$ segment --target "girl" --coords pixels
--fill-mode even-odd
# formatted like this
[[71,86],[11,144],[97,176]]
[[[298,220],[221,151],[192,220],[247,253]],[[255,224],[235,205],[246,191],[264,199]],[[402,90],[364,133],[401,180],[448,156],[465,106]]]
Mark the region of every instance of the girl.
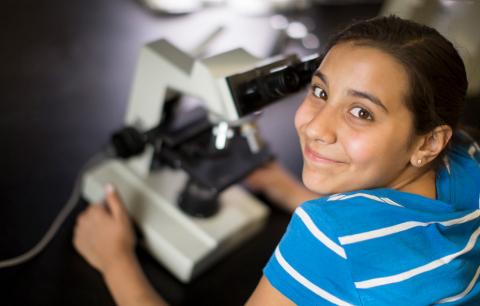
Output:
[[[432,29],[391,15],[356,23],[336,35],[326,47],[322,63],[313,76],[310,90],[295,116],[295,125],[299,136],[304,162],[302,179],[306,189],[301,188],[277,165],[272,165],[254,174],[249,180],[250,184],[295,210],[288,229],[264,270],[264,274],[247,305],[428,305],[437,303],[462,304],[480,302],[480,286],[476,284],[480,271],[480,254],[477,240],[480,233],[480,186],[479,147],[457,129],[467,87],[465,68],[453,45]],[[118,305],[164,305],[164,301],[156,294],[143,275],[134,256],[134,238],[128,217],[115,191],[110,185],[107,189],[107,207],[92,205],[79,216],[75,232],[74,245],[87,261],[101,272]],[[314,198],[313,193],[322,195],[299,206],[294,201]]]

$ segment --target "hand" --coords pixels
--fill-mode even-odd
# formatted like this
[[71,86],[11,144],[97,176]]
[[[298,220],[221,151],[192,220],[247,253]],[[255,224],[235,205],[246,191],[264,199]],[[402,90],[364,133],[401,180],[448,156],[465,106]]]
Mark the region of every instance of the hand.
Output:
[[120,261],[134,257],[135,235],[128,214],[122,203],[118,194],[111,185],[106,186],[106,195],[105,204],[92,204],[83,212],[78,216],[74,232],[73,244],[76,249],[87,261],[91,265],[103,274],[105,274],[109,267]]
[[309,190],[276,161],[272,161],[263,167],[256,170],[248,177],[244,180],[248,187],[254,191],[264,193],[272,202],[279,204],[284,209],[291,212],[305,201],[320,197],[320,195],[314,193]]

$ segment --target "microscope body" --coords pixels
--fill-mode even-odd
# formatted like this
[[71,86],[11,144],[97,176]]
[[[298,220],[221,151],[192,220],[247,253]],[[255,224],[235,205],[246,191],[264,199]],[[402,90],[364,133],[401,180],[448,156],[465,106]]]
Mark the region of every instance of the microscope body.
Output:
[[[188,282],[210,266],[223,255],[260,230],[270,212],[266,206],[236,183],[253,170],[271,159],[271,154],[259,139],[254,124],[257,111],[279,98],[274,88],[271,94],[261,88],[270,75],[280,72],[284,80],[289,64],[299,62],[296,57],[276,59],[267,63],[239,49],[201,60],[194,59],[165,40],[160,40],[146,45],[141,51],[128,108],[125,124],[137,130],[148,139],[138,153],[127,158],[113,158],[88,171],[84,176],[83,196],[92,203],[102,202],[104,195],[104,187],[108,182],[116,186],[132,218],[142,232],[142,243],[167,269],[183,282]],[[202,99],[205,112],[179,127],[168,112],[165,103],[173,91]],[[300,78],[296,78],[289,88],[288,75],[285,90],[293,92],[300,88]],[[311,66],[306,74],[313,73]]]

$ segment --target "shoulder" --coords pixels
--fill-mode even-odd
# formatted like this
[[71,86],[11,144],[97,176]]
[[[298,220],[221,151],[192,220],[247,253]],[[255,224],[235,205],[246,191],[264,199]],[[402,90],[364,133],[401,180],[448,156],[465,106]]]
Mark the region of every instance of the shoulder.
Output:
[[318,224],[335,235],[339,236],[351,234],[351,233],[370,229],[374,226],[379,226],[386,225],[398,222],[405,218],[403,215],[409,210],[404,208],[413,201],[410,196],[390,189],[372,189],[370,190],[361,190],[332,195],[306,202],[295,211],[294,215],[308,215],[316,225]]
[[[396,225],[409,221],[428,222],[461,217],[466,211],[459,211],[447,203],[437,200],[430,199],[419,195],[408,193],[386,188],[377,188],[379,189],[361,190],[332,195],[328,197],[321,198],[304,203],[299,208],[312,219],[313,223],[324,228],[339,237]],[[295,215],[298,215],[299,211],[295,211]]]
[[270,260],[264,270],[265,275],[274,288],[296,303],[301,304],[321,304],[327,301],[336,304],[359,304],[360,300],[352,278],[352,266],[350,262],[351,258],[348,249],[343,245],[341,236],[356,230],[360,227],[375,224],[372,220],[376,217],[363,212],[370,207],[372,211],[382,212],[383,206],[400,209],[402,205],[395,205],[393,200],[387,198],[380,192],[369,190],[367,191],[346,193],[318,199],[306,202],[296,209],[285,233]]
[[[411,194],[385,189],[377,189],[338,194],[304,203],[293,214],[289,227],[264,271],[267,278],[276,289],[293,301],[299,304],[316,304],[325,299],[333,303],[344,302],[357,304],[364,298],[380,302],[386,296],[388,301],[407,299],[421,287],[447,273],[456,273],[457,261],[447,265],[442,258],[449,258],[467,245],[470,240],[477,237],[480,211],[455,211],[446,206],[441,206],[442,202]],[[440,299],[446,294],[432,287],[421,297],[425,305]],[[429,262],[442,265],[432,270]],[[445,284],[451,284],[450,278],[445,278]],[[464,285],[463,279],[457,283]],[[447,291],[453,292],[459,288]]]

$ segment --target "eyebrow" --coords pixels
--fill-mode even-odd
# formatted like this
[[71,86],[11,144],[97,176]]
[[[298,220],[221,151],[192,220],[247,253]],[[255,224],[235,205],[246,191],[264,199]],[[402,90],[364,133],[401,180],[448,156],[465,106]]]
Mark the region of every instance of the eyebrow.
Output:
[[328,79],[320,70],[316,70],[314,74],[314,76],[318,77],[319,78],[328,86]]
[[380,99],[373,95],[369,93],[356,90],[352,89],[348,89],[348,94],[352,96],[361,98],[366,99],[379,106],[384,109],[386,113],[388,113],[388,109],[385,106],[381,101]]
[[[361,98],[366,99],[379,106],[383,109],[384,109],[386,113],[388,113],[388,109],[386,107],[381,101],[379,98],[372,94],[352,89],[348,89],[348,94],[352,96]],[[319,78],[328,86],[328,77],[319,70],[314,71],[314,76]]]

